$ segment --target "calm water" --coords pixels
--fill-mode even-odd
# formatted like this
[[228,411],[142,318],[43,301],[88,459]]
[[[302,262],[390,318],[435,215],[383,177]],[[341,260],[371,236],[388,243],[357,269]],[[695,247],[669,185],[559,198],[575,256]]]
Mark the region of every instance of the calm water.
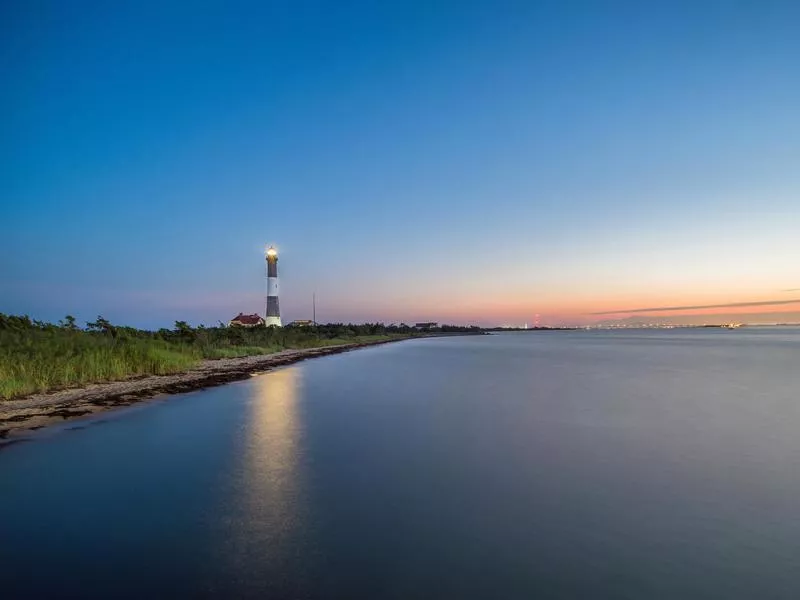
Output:
[[800,330],[743,329],[646,332],[543,332],[411,341],[314,360],[235,384],[152,403],[0,449],[0,596],[17,597],[146,598],[162,597],[427,598],[703,598],[800,598]]

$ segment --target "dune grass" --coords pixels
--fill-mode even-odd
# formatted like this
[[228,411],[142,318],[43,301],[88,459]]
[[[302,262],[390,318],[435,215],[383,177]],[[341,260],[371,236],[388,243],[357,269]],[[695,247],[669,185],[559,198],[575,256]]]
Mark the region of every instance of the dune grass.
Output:
[[285,349],[278,346],[236,346],[214,347],[210,346],[203,348],[203,357],[209,359],[221,359],[270,354]]
[[198,364],[203,359],[218,359],[270,354],[281,350],[310,348],[352,343],[375,342],[406,337],[411,334],[398,332],[386,333],[384,326],[322,326],[313,330],[263,328],[250,330],[235,328],[192,328],[181,322],[176,324],[176,329],[153,332],[115,326],[100,318],[86,330],[77,328],[73,320],[57,325],[32,321],[26,317],[0,315],[0,400],[36,393],[83,386],[90,383],[113,381],[144,375],[162,375],[183,372]]
[[77,334],[69,337],[46,335],[28,336],[17,344],[6,343],[0,344],[0,398],[6,399],[32,393],[79,386],[89,383],[118,380],[140,375],[177,373],[189,369],[203,357],[198,349],[183,345],[170,344],[161,340],[119,339],[90,338]]

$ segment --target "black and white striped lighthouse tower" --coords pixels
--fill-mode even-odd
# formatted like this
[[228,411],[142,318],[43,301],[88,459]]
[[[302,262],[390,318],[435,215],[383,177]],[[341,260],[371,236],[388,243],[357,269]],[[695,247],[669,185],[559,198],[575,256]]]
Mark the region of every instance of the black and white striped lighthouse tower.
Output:
[[274,247],[270,246],[266,251],[267,287],[266,318],[265,322],[267,326],[281,326],[281,321],[279,308],[277,264],[278,260],[277,252]]

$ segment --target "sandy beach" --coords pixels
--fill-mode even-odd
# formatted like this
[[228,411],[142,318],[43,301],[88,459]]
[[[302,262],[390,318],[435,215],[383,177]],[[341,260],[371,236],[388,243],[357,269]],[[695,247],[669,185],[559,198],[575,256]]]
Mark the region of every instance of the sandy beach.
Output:
[[165,394],[179,394],[244,379],[254,374],[307,359],[401,340],[383,340],[378,342],[357,343],[298,350],[287,350],[271,354],[228,359],[207,360],[187,372],[173,375],[141,377],[122,381],[93,384],[85,387],[35,395],[0,402],[0,439],[9,438],[22,433],[65,421],[128,405]]

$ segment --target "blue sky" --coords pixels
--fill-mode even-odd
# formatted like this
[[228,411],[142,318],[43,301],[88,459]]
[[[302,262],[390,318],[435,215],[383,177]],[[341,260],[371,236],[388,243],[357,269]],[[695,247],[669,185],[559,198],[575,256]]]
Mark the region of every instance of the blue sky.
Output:
[[800,281],[800,35],[800,4],[793,2],[321,2],[187,3],[19,2],[2,6],[3,119],[0,128],[2,219],[0,223],[0,310],[54,320],[68,313],[157,328],[178,319],[211,323],[263,308],[263,243],[279,247],[284,319],[307,318],[315,289],[322,320],[525,322],[538,313],[551,322],[580,322],[606,310],[787,300]]

